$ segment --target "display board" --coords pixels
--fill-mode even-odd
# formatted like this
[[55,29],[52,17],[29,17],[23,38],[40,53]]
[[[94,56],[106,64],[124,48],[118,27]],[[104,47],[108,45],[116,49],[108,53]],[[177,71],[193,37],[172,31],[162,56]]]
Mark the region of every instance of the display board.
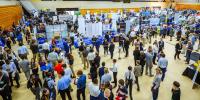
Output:
[[102,22],[97,22],[99,23],[86,23],[86,32],[85,36],[87,37],[98,36],[98,35],[102,36]]
[[62,38],[67,37],[67,25],[65,24],[60,24],[58,25],[46,25],[46,38],[49,40],[53,39],[51,38],[56,34],[54,33],[59,33]]
[[73,15],[58,15],[59,22],[60,21],[72,21],[73,19]]

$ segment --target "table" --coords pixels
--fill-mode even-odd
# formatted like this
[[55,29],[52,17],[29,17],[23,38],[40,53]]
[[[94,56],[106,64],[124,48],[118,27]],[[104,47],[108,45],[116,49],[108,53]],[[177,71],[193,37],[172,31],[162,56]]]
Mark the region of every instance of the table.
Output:
[[[183,73],[182,74],[182,75],[187,77],[191,79],[192,80],[196,71],[197,70],[190,68],[192,67],[187,67]],[[200,72],[198,72],[195,82],[196,84],[200,85]]]

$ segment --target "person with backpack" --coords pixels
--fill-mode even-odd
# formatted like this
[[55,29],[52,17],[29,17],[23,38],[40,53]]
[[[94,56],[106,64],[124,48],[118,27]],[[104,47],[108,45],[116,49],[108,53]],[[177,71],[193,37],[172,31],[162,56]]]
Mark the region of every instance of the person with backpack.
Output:
[[38,75],[32,74],[31,73],[30,79],[29,79],[27,84],[27,88],[31,90],[31,91],[35,96],[36,100],[40,100],[40,91],[42,87],[42,83],[41,80]]
[[126,100],[128,92],[126,87],[125,84],[124,80],[122,79],[121,79],[118,81],[119,85],[119,86],[117,90],[116,95],[117,96],[115,100]]
[[49,90],[49,100],[56,100],[56,91],[55,87],[56,85],[55,81],[53,77],[53,75],[50,71],[47,75],[47,76],[44,81],[43,87]]

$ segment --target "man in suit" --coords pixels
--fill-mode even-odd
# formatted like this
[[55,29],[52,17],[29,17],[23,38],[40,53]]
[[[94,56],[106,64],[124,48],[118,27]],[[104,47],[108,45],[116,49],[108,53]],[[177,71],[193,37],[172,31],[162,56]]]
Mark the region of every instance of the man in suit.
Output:
[[109,50],[111,55],[111,59],[113,59],[113,54],[115,47],[115,45],[112,41],[109,47]]
[[125,52],[125,54],[126,52],[125,57],[128,57],[129,52],[128,49],[129,51],[129,46],[130,44],[129,39],[126,39],[124,43]]
[[158,53],[164,49],[164,42],[162,38],[161,38],[158,44],[159,49]]

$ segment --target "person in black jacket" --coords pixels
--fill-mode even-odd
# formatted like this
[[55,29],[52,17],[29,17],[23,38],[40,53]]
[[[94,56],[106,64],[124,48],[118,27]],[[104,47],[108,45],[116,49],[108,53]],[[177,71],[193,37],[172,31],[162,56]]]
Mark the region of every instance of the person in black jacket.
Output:
[[100,66],[100,64],[101,58],[98,53],[96,53],[96,57],[94,59],[95,64],[97,67],[98,69]]
[[159,50],[158,53],[164,49],[164,42],[162,38],[161,38],[159,42],[158,43]]
[[142,68],[141,73],[142,76],[143,74],[144,66],[146,62],[146,56],[144,52],[142,50],[140,53],[140,64]]
[[113,54],[115,47],[115,45],[112,41],[109,47],[109,50],[111,55],[111,59],[113,59]]
[[133,54],[135,63],[136,66],[136,61],[139,60],[140,60],[140,51],[138,46],[136,46],[134,52],[133,50]]
[[179,56],[181,52],[182,46],[180,40],[177,44],[176,42],[175,49],[175,53],[174,58],[176,61],[176,56],[180,61],[180,57]]
[[104,50],[104,55],[107,55],[108,53],[108,46],[109,44],[107,40],[104,40],[103,44]]
[[130,44],[129,39],[126,39],[124,43],[125,53],[125,57],[128,57],[129,51],[129,46]]
[[8,76],[4,71],[3,73],[2,66],[0,66],[0,95],[2,96],[3,100],[12,100],[11,93],[11,91],[9,90],[11,90],[9,86],[9,80]]
[[42,83],[40,78],[39,77],[39,76],[33,74],[29,77],[31,78],[29,79],[27,84],[27,88],[31,90],[32,93],[36,96],[36,100],[40,100],[40,90],[42,86]]
[[171,100],[180,100],[181,92],[180,87],[180,83],[176,81],[175,82],[174,80],[173,85],[171,92],[172,90],[172,96]]

